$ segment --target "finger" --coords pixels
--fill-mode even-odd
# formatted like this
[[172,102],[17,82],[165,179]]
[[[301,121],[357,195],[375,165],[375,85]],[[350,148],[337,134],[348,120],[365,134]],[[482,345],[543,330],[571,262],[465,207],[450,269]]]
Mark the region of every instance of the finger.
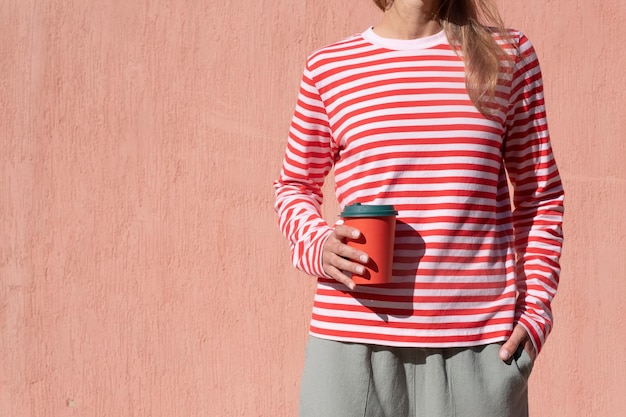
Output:
[[337,224],[334,230],[336,235],[341,238],[358,239],[361,235],[361,233],[359,229],[349,226],[343,224],[339,224],[338,226]]
[[355,274],[362,275],[365,271],[364,266],[359,263],[353,262],[349,260],[347,256],[342,255],[338,256],[336,255],[331,257],[329,264],[342,271],[346,271]]
[[354,290],[356,286],[353,280],[349,277],[341,270],[333,266],[329,266],[326,272],[334,279],[344,285],[348,287],[349,289]]
[[503,344],[499,352],[499,356],[503,361],[507,361],[511,358],[522,342],[523,342],[529,337],[523,327],[518,325],[515,326],[511,335],[507,341]]
[[362,269],[359,273],[358,271],[354,270],[354,266],[347,268],[348,264],[351,264],[355,262],[359,262],[361,264],[365,264],[369,261],[369,257],[366,253],[356,249],[346,244],[341,243],[337,246],[335,250],[335,254],[339,256],[341,260],[348,261],[346,262],[341,262],[341,265],[336,265],[345,269],[361,274],[363,273]]
[[[348,247],[348,246],[337,241],[337,242],[329,244],[323,255],[323,269],[330,277],[352,289],[354,289],[356,285],[347,273],[351,273],[361,275],[364,273],[364,266],[358,263],[353,262],[344,255],[351,255],[354,249]],[[343,250],[339,247],[344,247],[347,248]]]
[[[360,235],[360,230],[346,226],[342,226],[339,228],[335,229],[335,233],[332,240],[329,245],[328,250],[344,258],[365,264],[370,260],[368,254],[353,247],[345,243],[341,238],[358,238]],[[351,268],[350,270],[354,272]]]
[[324,267],[331,266],[339,270],[355,273],[360,275],[364,273],[364,267],[359,263],[353,261],[355,260],[367,262],[367,256],[353,248],[352,248],[347,245],[337,241],[337,242],[328,245],[325,248],[322,261]]
[[[332,235],[331,236],[325,245],[323,251],[327,261],[340,268],[346,266],[345,262],[341,265],[336,264],[335,255],[344,260],[358,262],[365,265],[369,260],[369,256],[364,252],[357,249],[341,241],[336,236]],[[350,271],[355,272],[353,268],[349,268]]]

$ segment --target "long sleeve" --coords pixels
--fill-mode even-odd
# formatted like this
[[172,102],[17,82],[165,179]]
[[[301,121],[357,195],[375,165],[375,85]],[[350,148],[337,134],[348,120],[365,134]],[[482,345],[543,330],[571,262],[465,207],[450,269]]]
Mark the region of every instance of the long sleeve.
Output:
[[321,205],[323,200],[322,189],[323,183],[333,164],[334,153],[328,119],[318,91],[309,70],[305,69],[302,79],[296,107],[290,128],[286,151],[280,176],[274,183],[276,198],[275,206],[281,231],[290,243],[292,261],[296,268],[316,277],[326,276],[322,267],[322,248],[332,229],[321,216]]
[[519,295],[516,307],[516,321],[527,330],[539,353],[552,327],[551,303],[557,291],[560,269],[559,261],[563,239],[562,228],[564,192],[551,148],[546,116],[541,72],[536,54],[529,40],[522,35],[519,42],[519,55],[514,69],[511,93],[511,104],[508,115],[504,159],[513,190],[513,219],[515,235],[516,265],[516,277]]

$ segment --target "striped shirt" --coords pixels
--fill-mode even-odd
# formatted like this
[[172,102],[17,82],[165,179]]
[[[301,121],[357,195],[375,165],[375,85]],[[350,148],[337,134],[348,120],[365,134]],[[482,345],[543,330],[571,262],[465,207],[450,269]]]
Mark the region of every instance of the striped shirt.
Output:
[[[454,347],[479,345],[507,340],[515,323],[524,326],[539,352],[552,326],[551,302],[557,289],[562,241],[563,190],[549,141],[540,68],[533,47],[523,33],[510,31],[511,43],[500,42],[513,59],[503,65],[492,107],[495,114],[487,119],[473,104],[466,89],[464,64],[443,33],[410,41],[381,38],[370,29],[319,50],[307,58],[280,176],[274,183],[279,226],[289,242],[295,267],[318,278],[310,329],[311,335],[332,340],[395,346]],[[354,203],[393,204],[398,211],[394,248],[393,283],[379,286],[358,286],[352,291],[330,278],[322,269],[322,248],[333,229],[321,216],[323,182],[333,166],[339,207]]]

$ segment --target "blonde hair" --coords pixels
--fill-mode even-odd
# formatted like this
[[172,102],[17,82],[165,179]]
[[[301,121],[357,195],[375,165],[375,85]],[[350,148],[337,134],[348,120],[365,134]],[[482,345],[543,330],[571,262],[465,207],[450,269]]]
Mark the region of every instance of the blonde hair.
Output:
[[[489,105],[490,99],[494,97],[499,75],[503,68],[503,63],[512,59],[497,42],[493,35],[495,30],[506,42],[510,43],[508,35],[496,6],[489,0],[441,0],[435,19],[439,20],[448,38],[459,55],[464,60],[466,69],[466,86],[470,97],[475,106],[486,116],[490,116],[493,111]],[[373,0],[381,10],[385,11],[393,4],[393,0]]]

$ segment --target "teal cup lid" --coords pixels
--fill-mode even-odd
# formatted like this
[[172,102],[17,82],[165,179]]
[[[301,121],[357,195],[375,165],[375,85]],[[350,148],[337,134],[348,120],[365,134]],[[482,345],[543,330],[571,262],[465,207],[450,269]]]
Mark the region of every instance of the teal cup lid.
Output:
[[396,216],[398,213],[393,205],[368,205],[359,203],[355,203],[348,206],[346,206],[340,216],[343,218],[355,218],[378,217]]

